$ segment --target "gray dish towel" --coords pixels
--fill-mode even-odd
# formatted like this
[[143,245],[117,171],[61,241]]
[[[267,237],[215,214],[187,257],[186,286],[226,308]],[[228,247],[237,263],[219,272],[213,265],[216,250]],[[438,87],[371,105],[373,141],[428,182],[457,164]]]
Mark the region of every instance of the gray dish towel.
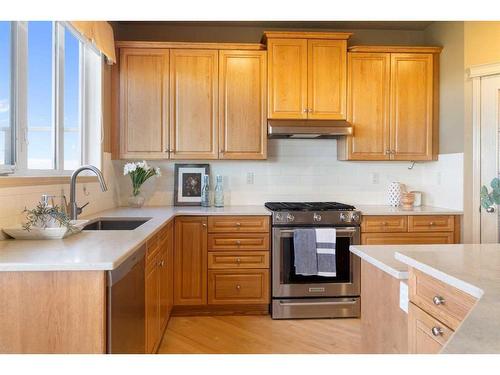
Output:
[[335,228],[315,228],[316,240],[316,248],[318,269],[317,274],[318,276],[331,277],[336,277],[336,232]]
[[306,276],[317,275],[318,271],[318,265],[316,241],[316,232],[314,228],[294,229],[294,257],[295,273],[297,274]]

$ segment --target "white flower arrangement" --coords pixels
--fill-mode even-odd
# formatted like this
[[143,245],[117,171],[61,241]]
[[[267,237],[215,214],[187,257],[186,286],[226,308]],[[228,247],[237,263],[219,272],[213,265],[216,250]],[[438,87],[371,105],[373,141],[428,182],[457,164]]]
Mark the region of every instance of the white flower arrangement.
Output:
[[148,165],[146,161],[140,162],[125,163],[123,174],[126,175],[130,175],[132,181],[133,193],[132,191],[133,196],[139,195],[141,186],[150,178],[154,176],[161,176],[161,172],[159,167],[154,168]]

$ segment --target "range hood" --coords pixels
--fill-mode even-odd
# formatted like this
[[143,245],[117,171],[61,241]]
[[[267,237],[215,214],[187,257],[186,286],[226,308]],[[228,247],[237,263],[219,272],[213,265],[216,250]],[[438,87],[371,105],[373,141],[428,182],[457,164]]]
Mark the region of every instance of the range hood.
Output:
[[274,139],[279,138],[304,139],[333,138],[337,138],[340,136],[353,135],[353,128],[351,124],[346,121],[340,120],[333,121],[319,120],[268,120],[268,138]]

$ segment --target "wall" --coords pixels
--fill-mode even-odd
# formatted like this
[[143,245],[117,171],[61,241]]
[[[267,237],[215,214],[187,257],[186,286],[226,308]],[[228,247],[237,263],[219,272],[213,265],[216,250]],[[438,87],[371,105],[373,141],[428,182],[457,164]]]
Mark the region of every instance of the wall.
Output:
[[[464,71],[475,65],[494,63],[500,63],[500,22],[477,22],[469,21],[464,23]],[[472,211],[478,208],[472,207],[471,199],[467,198],[472,196],[472,122],[472,81],[465,77],[464,103],[464,120],[465,118],[464,133],[465,144],[464,151],[464,195],[465,199],[464,210],[464,227],[463,236],[466,243],[470,242],[472,238],[471,227],[472,229]]]
[[463,152],[464,148],[464,61],[464,22],[435,22],[425,29],[424,36],[426,44],[433,45],[444,46],[440,58],[440,116],[439,120],[440,128],[439,154],[445,154]]
[[[10,187],[0,188],[0,228],[17,225],[24,221],[25,216],[21,213],[25,207],[32,208],[39,202],[42,194],[56,195],[55,203],[60,205],[60,197],[63,193],[69,202],[69,184],[61,185],[38,185],[22,187]],[[91,202],[84,210],[84,215],[89,215],[107,209],[118,206],[118,188],[114,174],[114,169],[110,158],[110,154],[105,153],[103,163],[103,171],[108,188],[106,193],[101,192],[98,182],[78,184],[77,189],[77,202],[81,205],[87,202]],[[83,187],[87,188],[87,195],[84,195]],[[3,235],[0,231],[0,239],[3,239]]]
[[[116,40],[137,40],[170,41],[211,42],[230,42],[259,43],[265,30],[304,30],[304,23],[297,23],[289,22],[285,25],[273,26],[273,22],[265,23],[261,26],[252,26],[238,25],[232,21],[225,25],[221,23],[214,25],[198,25],[191,23],[159,22],[126,22],[113,25]],[[338,31],[355,33],[349,41],[349,45],[364,44],[388,44],[419,45],[424,43],[424,33],[420,30],[391,30],[369,29],[343,29]],[[320,31],[318,27],[313,31]]]
[[[238,205],[253,204],[260,205],[267,201],[280,200],[331,200],[355,204],[387,204],[386,195],[388,184],[393,181],[399,181],[407,184],[409,189],[423,191],[425,195],[425,204],[460,209],[462,208],[462,154],[440,155],[440,161],[416,164],[413,170],[408,170],[410,163],[404,162],[348,162],[338,161],[336,155],[337,140],[269,140],[267,161],[198,161],[210,164],[212,180],[216,174],[221,174],[224,178],[226,204]],[[173,204],[174,184],[174,161],[150,162],[162,168],[162,176],[146,183],[143,192],[147,199],[146,205],[164,205]],[[120,185],[120,202],[125,205],[131,189],[129,177],[121,175],[124,161],[114,161],[115,173]],[[247,173],[254,173],[254,184],[247,184]]]

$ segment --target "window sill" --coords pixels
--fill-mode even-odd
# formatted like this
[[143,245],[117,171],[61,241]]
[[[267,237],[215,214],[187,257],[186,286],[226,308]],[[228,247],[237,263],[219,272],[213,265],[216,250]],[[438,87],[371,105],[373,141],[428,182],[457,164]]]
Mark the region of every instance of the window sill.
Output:
[[[40,185],[53,185],[70,184],[70,176],[0,176],[0,188],[11,187],[29,186]],[[89,183],[98,181],[96,176],[78,176],[78,182],[85,182]]]

